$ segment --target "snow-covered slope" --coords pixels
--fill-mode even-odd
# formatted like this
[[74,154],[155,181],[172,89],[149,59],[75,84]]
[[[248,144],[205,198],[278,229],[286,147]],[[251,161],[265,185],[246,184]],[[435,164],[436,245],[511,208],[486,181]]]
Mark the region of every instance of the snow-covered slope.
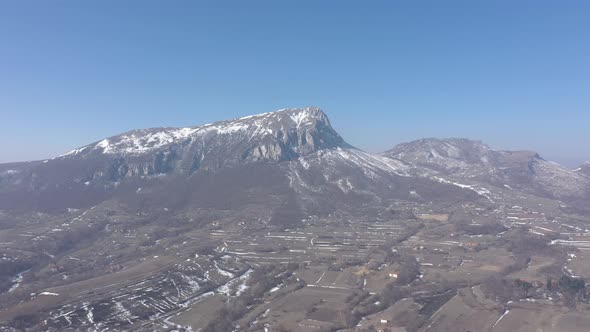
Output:
[[[321,191],[325,185],[330,184],[336,186],[341,191],[345,193],[353,192],[357,189],[361,188],[369,182],[377,182],[385,178],[393,176],[408,176],[406,171],[409,167],[398,161],[370,154],[360,150],[352,148],[338,148],[334,149],[319,151],[312,155],[305,157],[301,157],[297,160],[288,164],[290,185],[294,188],[300,191],[310,190],[313,191]],[[317,181],[321,181],[323,185],[317,185]]]
[[360,205],[364,206],[379,205],[391,200],[415,201],[424,202],[441,202],[472,201],[486,198],[472,189],[458,186],[452,183],[447,183],[423,176],[415,176],[411,175],[412,167],[398,160],[372,154],[353,148],[338,148],[323,150],[284,164],[290,187],[295,191],[307,207],[311,205],[320,210],[341,210]]
[[587,178],[560,165],[541,158],[537,153],[528,151],[505,151],[495,150],[479,141],[458,138],[442,139],[429,138],[401,144],[382,154],[390,158],[397,159],[414,166],[414,172],[424,174],[436,175],[463,182],[483,182],[498,187],[514,188],[543,196],[562,197],[578,197],[586,195],[590,187],[590,182]]

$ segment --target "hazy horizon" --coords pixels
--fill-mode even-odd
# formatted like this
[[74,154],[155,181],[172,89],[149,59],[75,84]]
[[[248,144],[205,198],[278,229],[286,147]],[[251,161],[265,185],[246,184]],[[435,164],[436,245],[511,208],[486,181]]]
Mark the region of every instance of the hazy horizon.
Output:
[[561,4],[539,1],[535,7],[505,2],[483,4],[454,1],[424,6],[380,2],[358,8],[350,2],[298,2],[294,4],[265,1],[231,4],[182,3],[166,7],[152,1],[81,3],[63,1],[56,3],[0,3],[1,62],[0,101],[2,119],[0,163],[46,159],[112,135],[139,128],[192,126],[285,108],[315,105],[325,110],[336,130],[352,145],[371,152],[381,152],[403,142],[426,137],[462,137],[481,140],[497,149],[535,151],[548,159],[572,168],[590,158],[590,135],[585,126],[589,123],[590,49],[587,35],[590,25],[580,7],[588,4]]
[[[381,153],[394,147],[395,145],[425,138],[465,138],[475,140],[479,140],[488,145],[492,148],[498,150],[528,150],[538,152],[544,158],[561,164],[564,166],[573,168],[580,165],[590,158],[586,159],[582,158],[573,158],[568,160],[567,158],[553,158],[540,151],[525,147],[513,148],[495,145],[478,137],[448,136],[422,136],[408,139],[404,141],[394,142],[379,149],[374,149],[356,144],[345,137],[347,137],[334,123],[340,121],[335,121],[329,112],[326,112],[336,130],[341,134],[346,141],[357,148],[373,153]],[[75,142],[67,148],[38,158],[18,160],[0,160],[0,163],[22,162],[44,160],[54,158],[71,150],[93,143],[97,142],[102,139],[114,136],[129,131],[138,129],[159,128],[157,127],[139,127],[137,128],[130,128],[121,132],[111,133],[107,133],[92,140],[87,142]],[[253,113],[222,119],[215,120],[211,122],[235,119],[244,116],[253,115],[259,113]],[[171,126],[174,127],[190,127],[199,126],[207,124],[206,122],[195,124],[191,124],[183,126]],[[271,111],[277,111],[279,108]]]

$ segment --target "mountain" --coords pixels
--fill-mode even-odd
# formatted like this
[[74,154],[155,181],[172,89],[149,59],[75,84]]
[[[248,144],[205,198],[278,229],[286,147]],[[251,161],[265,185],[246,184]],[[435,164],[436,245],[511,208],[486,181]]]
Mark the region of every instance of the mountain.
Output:
[[[381,204],[388,199],[426,200],[436,202],[462,199],[475,194],[471,199],[487,195],[485,186],[517,190],[543,197],[566,199],[582,199],[588,196],[590,181],[582,172],[575,172],[543,159],[537,153],[526,151],[497,151],[479,141],[464,139],[424,139],[399,145],[380,155],[369,154],[348,144],[331,125],[325,113],[318,108],[287,109],[199,126],[180,128],[156,128],[130,131],[83,146],[52,159],[40,162],[20,163],[0,165],[0,209],[26,209],[49,210],[90,207],[105,201],[137,201],[135,191],[141,187],[144,192],[142,200],[152,197],[153,205],[202,206],[205,196],[219,193],[219,201],[228,196],[235,196],[237,206],[246,200],[251,186],[267,186],[262,190],[271,195],[283,193],[279,201],[292,200],[303,210],[327,213],[346,205]],[[435,195],[440,190],[452,190],[457,196]],[[151,186],[152,196],[145,194]],[[195,200],[186,199],[195,194]]]
[[[4,197],[0,208],[23,207],[31,206],[41,209],[91,206],[110,198],[130,187],[137,187],[141,183],[161,186],[173,182],[174,177],[186,179],[200,172],[195,178],[203,177],[205,173],[215,176],[217,170],[255,163],[275,163],[295,159],[322,149],[349,146],[332,128],[326,115],[317,108],[288,109],[195,127],[177,128],[157,128],[131,131],[78,148],[53,159],[34,163],[8,164],[0,167],[0,197]],[[232,188],[225,183],[226,188]]]
[[537,153],[529,151],[509,151],[495,150],[480,141],[457,138],[440,139],[428,138],[398,145],[382,154],[387,157],[402,161],[414,167],[414,173],[437,175],[460,181],[485,183],[496,187],[516,189],[543,197],[568,198],[574,198],[585,197],[589,193],[590,181],[579,174],[557,164],[544,159]]
[[177,174],[189,175],[198,170],[208,170],[257,161],[282,161],[295,159],[321,149],[348,146],[332,128],[326,115],[316,107],[303,109],[288,109],[195,127],[177,128],[156,128],[132,131],[105,139],[68,152],[63,155],[45,162],[43,169],[52,171],[51,177],[59,177],[63,182],[72,179],[77,182],[98,181],[119,181],[126,177]]
[[[142,188],[142,199],[152,201],[152,206],[202,206],[207,200],[218,205],[227,203],[225,197],[235,197],[234,207],[247,202],[253,186],[280,199],[296,200],[298,206],[315,211],[329,212],[349,202],[354,205],[396,198],[414,199],[418,198],[444,202],[443,196],[435,196],[436,189],[457,191],[462,198],[465,189],[424,178],[411,177],[404,163],[358,150],[347,143],[332,127],[326,114],[317,108],[287,109],[194,127],[135,130],[95,142],[46,161],[0,166],[0,209],[18,208],[47,210],[89,207],[109,200],[129,202],[136,200],[138,188]],[[422,194],[414,194],[417,186]],[[153,195],[147,195],[151,186]],[[471,192],[467,196],[478,197]]]
[[590,177],[590,161],[586,161],[580,166],[574,170],[574,172]]

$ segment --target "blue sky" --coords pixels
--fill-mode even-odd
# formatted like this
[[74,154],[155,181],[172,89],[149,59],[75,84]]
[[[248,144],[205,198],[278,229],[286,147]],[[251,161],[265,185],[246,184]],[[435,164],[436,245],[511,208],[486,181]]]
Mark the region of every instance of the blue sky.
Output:
[[335,128],[353,145],[376,153],[401,142],[426,137],[465,137],[483,140],[496,148],[536,150],[549,159],[573,166],[590,158],[590,2],[581,1],[239,1],[1,1],[0,6],[0,162],[46,158],[126,130],[148,127],[197,125],[286,107],[317,106],[324,108]]

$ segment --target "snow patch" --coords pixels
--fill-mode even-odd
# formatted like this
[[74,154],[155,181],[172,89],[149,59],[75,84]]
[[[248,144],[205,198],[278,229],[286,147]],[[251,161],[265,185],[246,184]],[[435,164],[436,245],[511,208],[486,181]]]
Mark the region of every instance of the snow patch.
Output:
[[294,114],[290,116],[292,120],[296,123],[298,127],[302,124],[310,121],[310,117],[308,112],[306,111],[302,111],[304,112],[299,112]]
[[84,147],[72,150],[64,154],[59,156],[59,157],[74,156],[90,148],[90,146],[86,146]]
[[12,280],[15,284],[12,285],[8,291],[8,293],[10,293],[14,291],[19,287],[22,282],[24,278],[23,276],[24,272],[22,272],[12,279]]
[[38,295],[54,296],[59,296],[59,294],[51,292],[42,292]]

